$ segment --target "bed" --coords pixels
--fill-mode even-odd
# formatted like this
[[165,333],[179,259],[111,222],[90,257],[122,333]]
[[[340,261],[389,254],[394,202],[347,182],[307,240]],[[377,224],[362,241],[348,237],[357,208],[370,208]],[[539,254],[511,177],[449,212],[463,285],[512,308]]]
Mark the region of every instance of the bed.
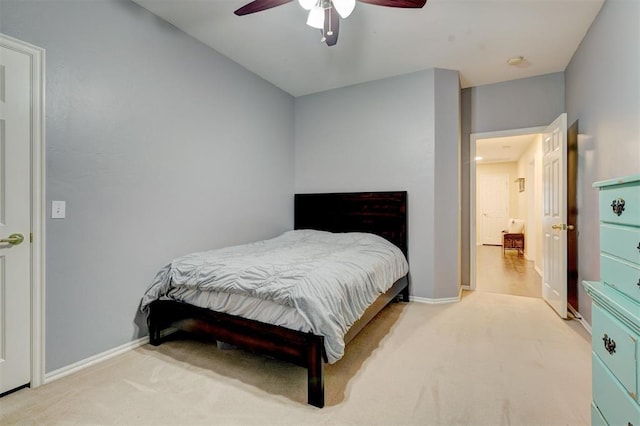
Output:
[[[167,330],[182,330],[193,333],[203,333],[220,342],[278,358],[307,368],[308,404],[322,408],[324,404],[324,363],[338,361],[341,347],[353,339],[377,313],[394,300],[409,301],[408,264],[401,272],[383,273],[385,278],[369,277],[374,296],[359,296],[367,293],[358,289],[357,298],[365,300],[353,301],[359,306],[354,318],[342,320],[349,325],[346,329],[340,326],[341,340],[335,337],[333,331],[315,324],[324,324],[324,318],[317,320],[303,311],[302,317],[310,326],[306,329],[299,327],[298,309],[283,307],[289,299],[289,294],[282,295],[283,302],[272,307],[259,295],[264,284],[252,287],[242,281],[243,291],[250,287],[250,293],[237,295],[235,288],[219,298],[220,293],[213,291],[215,298],[209,298],[209,292],[187,287],[174,291],[170,299],[158,283],[170,283],[177,276],[190,278],[197,271],[200,281],[207,282],[206,276],[226,275],[228,269],[217,269],[220,256],[229,255],[232,259],[235,247],[218,251],[213,269],[203,269],[214,273],[202,273],[200,254],[188,255],[179,262],[172,262],[169,272],[161,270],[143,298],[142,306],[147,318],[151,345],[160,345],[166,338]],[[405,264],[407,253],[407,192],[379,192],[308,194],[295,194],[294,230],[268,241],[247,245],[255,257],[269,259],[271,244],[288,250],[290,241],[313,241],[337,238],[347,245],[364,245],[373,257],[380,257],[382,252],[400,252]],[[352,271],[329,268],[326,272],[314,264],[308,267],[331,277],[336,274],[348,275]],[[334,303],[324,303],[325,295],[304,299],[319,304],[322,311]],[[323,247],[315,251],[311,250],[308,257],[315,258],[318,253],[327,253],[327,260],[332,257]],[[268,268],[280,268],[279,272],[289,273],[289,265],[275,265]],[[305,265],[305,260],[295,260],[296,265]],[[366,245],[376,244],[374,252]],[[346,254],[341,256],[348,260],[350,256]]]

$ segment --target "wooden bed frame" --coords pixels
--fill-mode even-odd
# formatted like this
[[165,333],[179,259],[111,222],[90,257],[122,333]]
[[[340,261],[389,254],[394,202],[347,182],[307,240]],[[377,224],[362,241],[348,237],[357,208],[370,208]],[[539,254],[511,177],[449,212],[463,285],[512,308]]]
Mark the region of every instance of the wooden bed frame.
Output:
[[[324,377],[323,370],[326,357],[324,350],[324,337],[210,310],[171,300],[157,300],[150,304],[147,320],[151,345],[158,346],[165,339],[161,331],[171,328],[198,333],[204,333],[213,339],[284,360],[308,368],[308,403],[319,408],[324,407]],[[381,236],[396,244],[407,256],[407,192],[372,192],[317,194],[295,194],[295,229],[312,229],[336,232],[370,232]],[[345,344],[350,341],[389,303],[401,297],[404,302],[409,302],[409,280],[407,275],[399,280],[373,303],[350,329],[345,337]]]

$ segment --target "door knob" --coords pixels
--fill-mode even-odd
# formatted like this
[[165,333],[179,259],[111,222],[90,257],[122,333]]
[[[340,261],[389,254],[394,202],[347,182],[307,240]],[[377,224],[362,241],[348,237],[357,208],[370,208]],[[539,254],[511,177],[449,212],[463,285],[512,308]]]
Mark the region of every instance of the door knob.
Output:
[[563,230],[573,230],[575,229],[574,225],[558,224],[550,226],[552,229]]
[[8,238],[0,239],[0,243],[7,243],[13,245],[17,245],[23,242],[24,241],[24,237],[22,234],[18,233],[13,233],[15,234],[11,234]]

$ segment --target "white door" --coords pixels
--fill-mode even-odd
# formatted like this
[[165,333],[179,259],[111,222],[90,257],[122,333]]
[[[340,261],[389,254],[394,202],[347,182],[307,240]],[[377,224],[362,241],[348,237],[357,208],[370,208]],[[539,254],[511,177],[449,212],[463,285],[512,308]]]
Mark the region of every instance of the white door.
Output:
[[508,175],[504,174],[496,175],[478,175],[478,197],[480,232],[480,244],[495,245],[502,245],[502,231],[506,228],[508,220],[509,196],[509,182]]
[[31,260],[30,243],[31,221],[31,181],[30,177],[31,157],[31,57],[13,48],[4,39],[0,39],[0,103],[0,394],[30,382],[31,368]]
[[567,183],[566,172],[567,144],[566,140],[567,128],[567,118],[566,113],[559,116],[546,130],[543,135],[543,262],[543,287],[542,292],[544,300],[563,318],[567,318],[567,217],[566,194]]

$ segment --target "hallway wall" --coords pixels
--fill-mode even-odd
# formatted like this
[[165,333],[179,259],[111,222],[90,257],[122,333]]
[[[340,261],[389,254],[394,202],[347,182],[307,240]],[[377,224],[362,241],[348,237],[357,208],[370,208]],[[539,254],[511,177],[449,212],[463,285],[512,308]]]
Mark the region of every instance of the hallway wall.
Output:
[[[542,234],[540,231],[542,228],[542,217],[535,213],[542,211],[542,137],[539,133],[534,141],[522,155],[517,163],[518,176],[525,176],[525,191],[518,194],[518,200],[519,210],[526,221],[525,252],[527,259],[533,261],[536,268],[540,273],[542,270]],[[533,162],[533,166],[529,165]]]

